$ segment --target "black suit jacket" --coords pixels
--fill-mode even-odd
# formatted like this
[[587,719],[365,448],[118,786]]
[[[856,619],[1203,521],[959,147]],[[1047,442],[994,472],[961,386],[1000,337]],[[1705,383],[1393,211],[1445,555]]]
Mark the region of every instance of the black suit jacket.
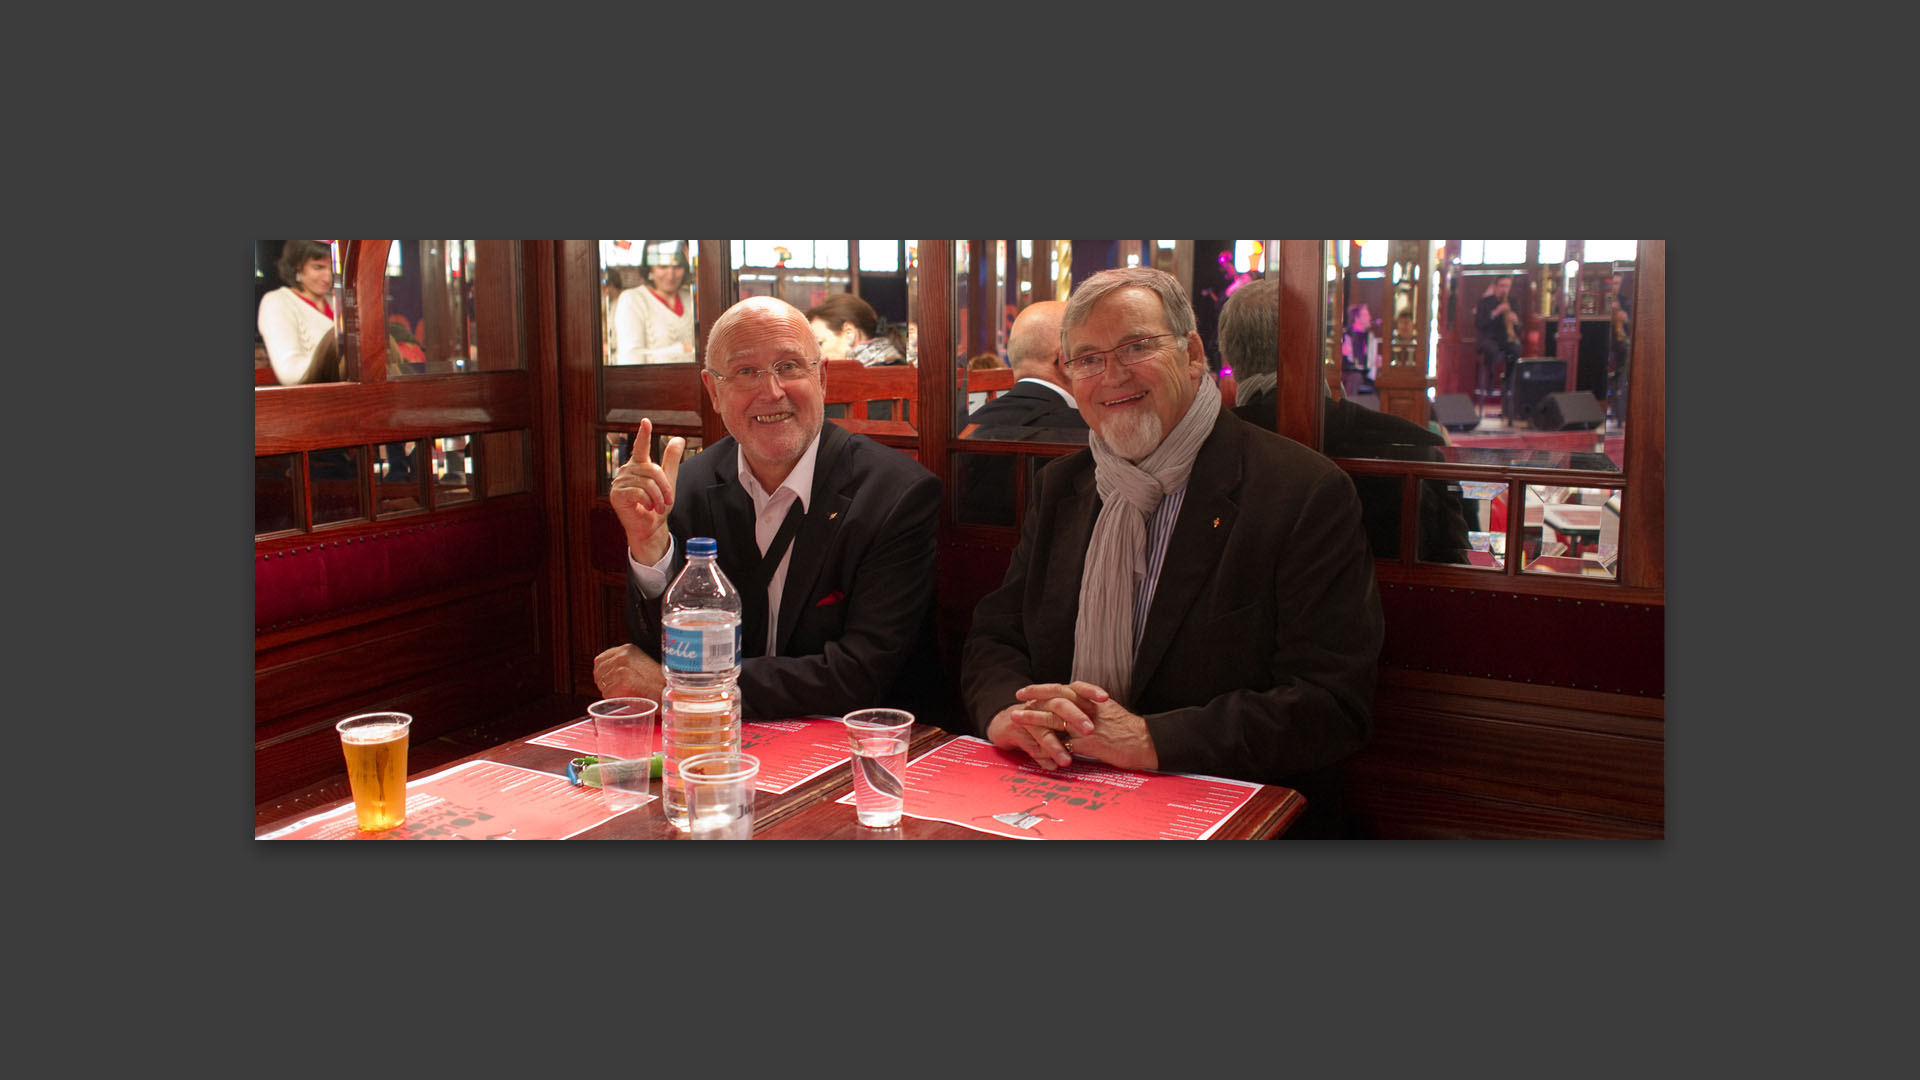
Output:
[[[1196,458],[1134,662],[1130,710],[1144,717],[1163,769],[1290,785],[1308,794],[1310,812],[1328,813],[1338,794],[1330,768],[1366,741],[1383,621],[1359,503],[1350,479],[1328,459],[1291,440],[1257,429],[1224,409]],[[1003,584],[977,607],[963,657],[961,684],[969,721],[978,736],[1027,683],[1070,680],[1084,558],[1100,505],[1091,453],[1072,454],[1046,467]]]
[[[973,439],[1088,444],[1089,429],[1077,409],[1048,388],[1021,381],[968,416],[967,423],[980,425],[966,437]],[[978,455],[959,464],[957,480],[959,488],[958,521],[969,524],[1012,525],[1014,518],[1014,471],[1019,459],[1002,455]]]
[[1039,439],[1046,441],[1070,441],[1085,445],[1088,428],[1078,409],[1052,390],[1023,381],[1018,381],[1009,390],[986,402],[967,417],[967,423],[998,429],[1052,429],[1009,434],[974,434],[974,438]]
[[[1394,415],[1369,409],[1352,401],[1323,398],[1323,451],[1326,456],[1404,460],[1444,460],[1438,449],[1446,441],[1434,431]],[[1464,503],[1458,481],[1423,481],[1419,496],[1418,557],[1425,562],[1468,563],[1470,546]],[[1398,558],[1402,482],[1398,477],[1360,476],[1353,478],[1363,509],[1363,519],[1370,544],[1377,558]],[[1267,390],[1234,410],[1235,414],[1272,432],[1277,426],[1277,394]]]
[[[907,706],[928,722],[941,723],[938,706],[951,711],[951,686],[939,674],[931,640],[940,483],[909,456],[827,422],[823,426],[808,510],[795,539],[778,617],[775,655],[766,657],[764,640],[745,639],[740,677],[743,715],[756,718],[829,715],[877,705]],[[728,436],[682,464],[669,524],[676,546],[668,581],[682,568],[687,537],[708,535],[717,541],[719,567],[736,586],[752,582],[759,557],[751,500],[739,480],[735,440]],[[632,643],[658,658],[662,597],[645,599],[629,573],[627,626]],[[743,606],[765,618],[765,592],[742,586]]]

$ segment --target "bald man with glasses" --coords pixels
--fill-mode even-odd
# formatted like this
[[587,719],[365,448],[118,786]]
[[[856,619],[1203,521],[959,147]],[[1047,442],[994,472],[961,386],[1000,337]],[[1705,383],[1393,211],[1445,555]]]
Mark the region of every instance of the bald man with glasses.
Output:
[[840,713],[865,706],[898,705],[929,713],[943,703],[931,635],[940,483],[911,457],[824,421],[824,382],[830,375],[804,314],[778,298],[754,296],[727,309],[711,331],[700,378],[729,435],[683,463],[684,439],[670,438],[653,461],[651,420],[641,420],[633,458],[617,471],[608,496],[628,541],[629,577],[627,617],[630,642],[601,652],[593,665],[596,684],[602,695],[657,697],[664,683],[658,659],[662,594],[682,565],[686,538],[707,535],[717,540],[719,567],[743,594],[742,710],[749,720]]
[[1074,287],[1062,318],[1062,365],[1091,433],[1088,450],[1058,459],[1043,469],[1005,580],[977,606],[962,661],[961,688],[972,733],[1051,770],[1081,757],[1124,768],[1207,774],[1294,787],[1309,801],[1293,832],[1311,836],[1348,836],[1335,766],[1365,743],[1383,626],[1372,561],[1353,484],[1342,470],[1304,446],[1249,424],[1222,406],[1188,300],[1175,278],[1152,268],[1102,271]]

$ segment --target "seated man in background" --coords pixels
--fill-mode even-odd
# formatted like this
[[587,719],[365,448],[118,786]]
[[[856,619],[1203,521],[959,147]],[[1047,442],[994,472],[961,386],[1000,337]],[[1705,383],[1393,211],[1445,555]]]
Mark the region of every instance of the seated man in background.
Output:
[[[1009,390],[986,402],[966,418],[966,438],[1017,441],[1066,442],[1086,446],[1088,430],[1057,363],[1060,355],[1059,323],[1067,303],[1059,301],[1040,301],[1029,304],[1015,319],[1008,335],[1008,356],[1017,381]],[[1019,459],[1002,455],[977,455],[966,461],[960,475],[960,520],[965,523],[1010,525],[1013,521],[1013,471]]]
[[[1220,316],[1219,339],[1223,360],[1235,370],[1238,381],[1235,414],[1270,431],[1277,430],[1278,403],[1277,380],[1279,282],[1263,278],[1246,285],[1229,298]],[[1348,399],[1334,401],[1323,380],[1317,380],[1321,391],[1323,453],[1329,457],[1386,458],[1400,460],[1444,460],[1438,449],[1446,440],[1434,431],[1392,414],[1375,411]],[[1465,563],[1470,545],[1462,497],[1457,482],[1425,481],[1419,497],[1419,559],[1432,562]],[[1377,557],[1398,557],[1402,482],[1395,477],[1361,476],[1352,478],[1363,507],[1363,519],[1371,549]]]
[[594,663],[595,682],[603,695],[657,698],[665,682],[658,660],[662,595],[682,565],[686,538],[706,535],[717,540],[719,567],[740,591],[743,604],[741,686],[743,716],[756,719],[839,713],[872,705],[902,705],[939,724],[937,706],[952,707],[933,655],[931,630],[940,482],[909,456],[824,421],[826,369],[806,317],[780,299],[755,296],[728,308],[712,329],[701,378],[730,435],[683,464],[684,439],[671,438],[653,461],[650,420],[642,419],[631,459],[614,475],[609,499],[627,538],[630,568],[627,618],[631,642],[601,652]]
[[1008,335],[1008,359],[1017,381],[1012,388],[978,407],[965,421],[980,428],[968,437],[988,439],[1040,439],[1044,441],[1069,441],[1085,446],[1088,428],[1080,414],[1064,375],[1059,372],[1059,324],[1067,303],[1060,301],[1039,301],[1028,305],[1015,319]]
[[1322,455],[1245,422],[1221,406],[1191,306],[1174,277],[1149,267],[1102,271],[1076,286],[1063,315],[1063,367],[1092,432],[1089,448],[1045,467],[1003,584],[978,604],[964,654],[960,683],[973,732],[1048,769],[1069,764],[1075,754],[1123,768],[1203,773],[1294,787],[1309,799],[1296,830],[1306,836],[1344,833],[1335,765],[1365,743],[1383,622],[1358,501],[1349,478]]

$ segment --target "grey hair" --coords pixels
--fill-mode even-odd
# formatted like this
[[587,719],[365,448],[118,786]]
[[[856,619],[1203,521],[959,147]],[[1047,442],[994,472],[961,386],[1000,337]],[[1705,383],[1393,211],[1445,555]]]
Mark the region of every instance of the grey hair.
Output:
[[1263,278],[1250,281],[1237,289],[1226,301],[1219,315],[1217,334],[1222,360],[1238,377],[1276,371],[1279,327],[1279,282]]
[[1069,330],[1084,321],[1095,304],[1114,291],[1129,287],[1141,287],[1151,290],[1160,300],[1171,332],[1183,337],[1196,331],[1196,320],[1190,303],[1176,278],[1166,272],[1148,267],[1134,267],[1099,271],[1072,289],[1061,323],[1061,352],[1068,354],[1066,337]]

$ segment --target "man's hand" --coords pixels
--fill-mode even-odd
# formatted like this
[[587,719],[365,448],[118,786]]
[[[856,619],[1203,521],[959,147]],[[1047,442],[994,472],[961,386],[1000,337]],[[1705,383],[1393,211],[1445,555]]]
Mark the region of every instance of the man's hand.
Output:
[[665,522],[673,502],[678,470],[685,447],[685,439],[676,436],[666,442],[660,463],[651,462],[651,420],[643,419],[640,424],[629,461],[617,471],[611,483],[609,496],[612,507],[626,534],[629,550],[634,558],[643,565],[653,565],[666,554],[669,537]]
[[602,697],[640,697],[658,701],[665,684],[662,670],[658,662],[634,645],[624,644],[604,651],[595,658],[593,671],[596,685]]
[[1049,770],[1070,764],[1074,753],[1126,769],[1157,769],[1158,758],[1143,719],[1114,702],[1103,688],[1080,680],[1067,684],[1032,684],[1016,692],[1017,703],[999,712],[988,727],[988,739],[994,746],[1025,751],[1041,767]]

